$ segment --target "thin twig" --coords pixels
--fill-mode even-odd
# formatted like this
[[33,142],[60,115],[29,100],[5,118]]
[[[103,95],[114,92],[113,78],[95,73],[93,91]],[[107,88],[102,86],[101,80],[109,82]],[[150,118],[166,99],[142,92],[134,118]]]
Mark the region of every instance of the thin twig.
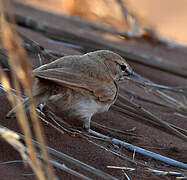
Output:
[[[20,86],[19,82],[23,85],[24,91],[29,98],[31,103],[30,104],[30,115],[33,122],[35,134],[42,146],[41,150],[45,160],[47,172],[47,176],[51,179],[56,179],[51,165],[48,160],[48,155],[45,149],[45,143],[44,138],[42,134],[42,130],[37,117],[35,109],[34,102],[32,95],[32,81],[33,83],[32,74],[32,70],[30,65],[25,51],[22,45],[21,40],[16,30],[13,25],[14,21],[14,17],[12,15],[13,10],[10,2],[6,0],[6,4],[11,12],[7,14],[9,19],[12,24],[11,25],[6,21],[3,12],[4,5],[2,1],[1,6],[1,13],[2,11],[1,17],[2,39],[3,45],[7,50],[9,58],[9,62],[11,71],[13,75],[13,84],[16,90],[17,97],[12,103],[13,105],[17,104],[19,106],[16,110],[16,116],[18,117],[18,121],[25,135],[28,135],[27,141],[27,145],[30,151],[29,152],[30,157],[37,166],[37,168],[41,175],[41,179],[44,179],[45,176],[40,164],[39,160],[35,156],[35,150],[31,142],[31,133],[26,115],[23,104],[21,100],[22,97],[20,91]],[[7,82],[8,84],[8,79]]]
[[184,168],[182,169],[187,169],[187,164],[183,163],[167,157],[144,149],[133,145],[117,139],[115,138],[109,137],[105,135],[101,134],[90,129],[89,132],[89,133],[99,137],[101,137],[105,139],[107,139],[112,142],[111,143],[123,146],[125,148],[134,152],[136,149],[136,152],[148,157],[150,157],[156,160],[158,160],[170,165],[177,167]]
[[[108,180],[117,180],[117,179],[110,175],[89,165],[82,162],[70,156],[56,150],[48,146],[46,146],[46,148],[49,154],[55,156],[57,158],[58,158],[63,161],[66,161],[73,164],[73,165],[81,168],[102,178]],[[35,147],[39,147],[40,149],[40,143],[32,139],[32,143],[33,143]],[[23,134],[16,132],[17,136],[18,134],[20,138],[21,139],[25,141],[25,136]],[[4,128],[7,129],[7,128],[2,126],[1,124],[0,127],[0,128]]]
[[122,134],[132,136],[136,136],[134,137],[138,136],[134,133],[132,133],[125,131],[121,131],[123,130],[116,129],[109,127],[103,125],[95,122],[93,121],[91,121],[91,126],[94,127],[98,128],[98,127],[103,129],[106,130],[113,132],[119,133]]
[[0,129],[0,136],[11,145],[13,146],[15,150],[17,150],[20,154],[23,160],[29,164],[32,169],[39,179],[43,179],[43,175],[42,177],[39,170],[38,172],[37,165],[36,167],[34,163],[33,165],[33,161],[30,158],[25,151],[26,147],[21,143],[19,139],[20,139],[20,136],[15,132],[1,126]]
[[[154,115],[150,112],[136,104],[130,101],[125,97],[119,94],[118,99],[123,103],[126,105],[128,105],[133,108],[144,117],[148,118],[155,122],[160,124],[161,125],[169,131],[178,137],[182,139],[186,142],[187,142],[187,136],[182,133],[176,129],[169,125],[164,121]],[[120,105],[119,103],[118,105]]]
[[[158,122],[151,120],[153,119],[143,117],[141,113],[139,113],[135,110],[131,111],[133,110],[127,106],[123,105],[122,105],[116,104],[118,105],[114,105],[113,104],[112,109],[119,112],[123,114],[125,114],[126,117],[129,117],[134,119],[137,120],[137,119],[143,121],[141,122],[145,122],[145,121],[150,123],[154,125],[154,127],[156,126],[162,128],[161,130],[163,130],[163,126]],[[187,136],[187,131],[183,129],[168,122],[166,122],[167,124],[180,132]],[[164,133],[165,132],[169,133],[173,135],[173,133],[169,131],[166,131],[166,129],[164,129]]]
[[142,166],[144,165],[140,163],[130,159],[127,157],[123,155],[109,149],[103,146],[92,141],[88,139],[87,140],[87,141],[101,148],[101,149],[105,149],[104,150],[111,153],[116,156],[120,157],[120,158],[128,161],[132,163],[137,165],[138,164]]
[[124,167],[114,166],[107,166],[107,168],[116,169],[124,170],[129,171],[135,171],[136,169],[137,168],[132,168],[126,167],[122,166]]
[[160,176],[170,175],[179,176],[180,175],[182,176],[186,173],[182,172],[184,173],[179,172],[169,171],[165,171],[161,170],[163,171],[154,169],[148,168],[147,167],[146,171],[152,173],[156,175],[162,175]]

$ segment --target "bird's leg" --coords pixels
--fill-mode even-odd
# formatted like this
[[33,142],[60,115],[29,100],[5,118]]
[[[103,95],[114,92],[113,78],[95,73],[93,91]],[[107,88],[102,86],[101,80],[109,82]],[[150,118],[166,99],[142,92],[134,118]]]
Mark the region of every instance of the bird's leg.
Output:
[[83,120],[84,121],[83,124],[83,129],[88,132],[90,129],[90,127],[91,117],[88,117]]

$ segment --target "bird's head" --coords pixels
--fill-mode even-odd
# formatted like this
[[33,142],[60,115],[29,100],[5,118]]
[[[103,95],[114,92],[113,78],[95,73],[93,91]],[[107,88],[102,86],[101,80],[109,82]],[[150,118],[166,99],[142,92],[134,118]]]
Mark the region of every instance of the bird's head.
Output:
[[110,72],[110,74],[115,81],[120,81],[126,78],[124,77],[126,76],[131,76],[133,73],[133,71],[129,64],[126,61],[126,60],[119,55],[111,51],[107,50],[99,50],[94,52],[96,56],[99,56],[101,60],[102,60],[109,70]]

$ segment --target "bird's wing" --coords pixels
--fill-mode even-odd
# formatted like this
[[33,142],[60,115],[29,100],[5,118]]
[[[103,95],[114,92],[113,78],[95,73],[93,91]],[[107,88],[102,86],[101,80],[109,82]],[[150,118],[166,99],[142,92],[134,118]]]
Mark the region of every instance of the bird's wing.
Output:
[[83,90],[87,91],[93,95],[98,99],[101,101],[105,102],[109,102],[114,100],[116,96],[117,91],[117,87],[115,83],[112,79],[102,80],[100,80],[88,75],[87,73],[84,73],[78,70],[70,68],[71,67],[60,67],[58,68],[52,68],[46,69],[48,68],[42,69],[40,68],[33,71],[34,75],[38,78],[39,78],[51,81],[59,85],[60,85],[81,90]]

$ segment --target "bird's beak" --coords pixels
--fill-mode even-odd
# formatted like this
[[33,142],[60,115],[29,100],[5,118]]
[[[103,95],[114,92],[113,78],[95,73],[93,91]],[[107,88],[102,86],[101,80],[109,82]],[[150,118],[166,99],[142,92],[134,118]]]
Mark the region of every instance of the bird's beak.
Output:
[[129,66],[125,71],[126,75],[128,76],[132,76],[134,72],[133,71]]

